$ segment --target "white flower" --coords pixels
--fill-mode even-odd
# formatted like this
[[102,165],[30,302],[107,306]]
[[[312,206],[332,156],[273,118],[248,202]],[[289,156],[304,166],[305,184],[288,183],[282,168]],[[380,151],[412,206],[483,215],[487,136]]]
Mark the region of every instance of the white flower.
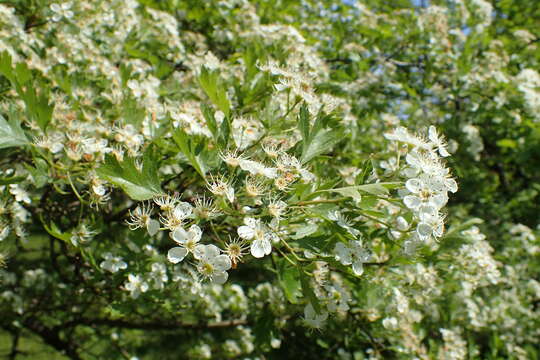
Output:
[[348,231],[350,234],[356,238],[360,235],[360,231],[352,227],[352,225],[347,218],[347,217],[342,214],[339,210],[334,210],[336,211],[330,211],[327,216],[329,220],[335,221],[338,225]]
[[64,17],[68,19],[72,18],[73,16],[73,11],[70,10],[70,9],[72,5],[73,4],[70,2],[59,4],[54,3],[50,5],[50,8],[53,12],[52,21],[57,22],[63,18]]
[[194,256],[198,260],[197,269],[202,276],[218,284],[222,284],[226,282],[228,275],[227,271],[231,268],[232,264],[230,258],[226,255],[220,253],[220,249],[214,245],[198,245],[195,250]]
[[441,157],[446,157],[450,156],[446,148],[446,144],[444,138],[439,136],[437,133],[436,129],[434,126],[430,126],[428,132],[428,137],[429,139],[437,149]]
[[192,225],[188,231],[186,231],[182,228],[177,229],[171,233],[171,236],[175,242],[177,242],[180,246],[172,248],[168,251],[167,257],[170,262],[174,264],[181,262],[185,258],[188,253],[194,253],[199,242],[202,236],[202,230],[196,225]]
[[[172,210],[165,213],[165,216],[161,215],[160,219],[164,226],[172,231],[182,227],[184,225],[184,221],[192,216],[193,210],[193,206],[186,202],[180,202],[176,204]],[[160,202],[165,206],[169,206],[172,204],[167,204],[163,202]]]
[[100,263],[100,267],[103,269],[108,271],[112,273],[115,273],[119,271],[127,268],[127,263],[123,261],[124,260],[120,257],[116,257],[114,256],[110,253],[106,253],[102,255],[105,260]]
[[132,231],[139,228],[146,227],[148,232],[151,236],[155,235],[159,230],[160,226],[158,221],[151,218],[152,208],[151,204],[145,204],[143,203],[136,208],[133,212],[129,211],[130,219],[127,223]]
[[1,220],[0,221],[0,241],[4,240],[9,235],[10,231],[10,229],[9,224]]
[[252,119],[249,120],[241,118],[237,118],[232,121],[232,130],[231,128],[232,137],[237,147],[241,150],[243,150],[256,141],[263,135],[263,131],[261,123]]
[[165,264],[159,263],[153,263],[151,266],[151,272],[149,275],[150,279],[154,282],[154,288],[159,290],[164,288],[164,283],[168,282],[168,277]]
[[127,87],[132,90],[133,94],[134,97],[139,98],[144,94],[144,90],[140,83],[136,80],[135,79],[131,79],[127,81]]
[[231,151],[225,152],[221,152],[220,154],[220,158],[227,164],[232,167],[236,167],[240,165],[240,162],[246,160],[246,158],[243,154],[239,154],[239,151],[236,149]]
[[345,311],[349,310],[349,306],[348,303],[351,298],[349,294],[345,291],[345,289],[335,282],[334,284],[325,286],[325,290],[326,290],[328,294],[327,298],[328,302],[327,307],[330,312]]
[[159,206],[161,211],[166,211],[164,212],[172,211],[174,210],[176,206],[179,201],[179,196],[175,194],[174,195],[164,194],[153,199],[155,203]]
[[238,234],[242,239],[249,240],[253,240],[252,242],[250,251],[253,256],[257,258],[261,258],[271,253],[272,247],[272,241],[276,239],[276,235],[268,229],[266,225],[262,223],[260,219],[256,219],[248,217],[244,218],[244,225],[238,228]]
[[386,329],[390,330],[394,330],[398,328],[398,322],[396,318],[394,317],[390,317],[388,318],[384,318],[382,322],[382,323],[385,328]]
[[211,176],[211,181],[207,185],[209,191],[216,195],[221,196],[225,196],[230,203],[233,203],[235,198],[235,192],[234,188],[230,184],[230,183],[225,180],[224,176]]
[[16,201],[19,202],[23,202],[27,204],[31,204],[31,200],[28,193],[22,188],[17,184],[11,184],[10,183],[9,188],[10,193],[14,196]]
[[130,291],[131,293],[131,297],[135,299],[139,297],[140,294],[146,292],[149,288],[148,284],[144,281],[143,280],[141,276],[132,274],[128,274],[128,281],[125,285],[126,290]]
[[284,201],[275,199],[270,201],[268,205],[268,210],[270,214],[271,215],[275,218],[279,220],[281,220],[282,217],[285,213],[287,209],[287,205]]
[[266,177],[272,179],[276,178],[278,174],[276,168],[268,168],[263,164],[252,160],[243,159],[239,160],[239,165],[242,170],[247,171],[252,175],[261,175]]
[[250,197],[258,197],[262,195],[266,192],[267,192],[267,188],[265,183],[259,179],[249,176],[245,178],[245,186],[246,194]]
[[396,128],[392,131],[384,134],[384,137],[390,140],[404,142],[412,145],[416,147],[427,149],[429,146],[426,141],[414,135],[409,133],[405,127],[400,126]]
[[85,223],[81,223],[72,233],[72,235],[70,239],[73,246],[78,246],[79,244],[83,244],[88,242],[92,240],[93,236],[97,234],[97,231],[93,230],[87,225]]
[[210,219],[216,217],[220,215],[219,211],[215,205],[213,205],[213,200],[210,198],[207,199],[204,195],[202,197],[198,197],[194,202],[195,206],[193,212],[195,216],[201,219]]
[[341,242],[337,243],[334,250],[336,260],[345,265],[352,265],[353,272],[358,276],[363,275],[363,264],[369,260],[370,256],[369,252],[363,247],[361,241],[352,241],[347,245]]

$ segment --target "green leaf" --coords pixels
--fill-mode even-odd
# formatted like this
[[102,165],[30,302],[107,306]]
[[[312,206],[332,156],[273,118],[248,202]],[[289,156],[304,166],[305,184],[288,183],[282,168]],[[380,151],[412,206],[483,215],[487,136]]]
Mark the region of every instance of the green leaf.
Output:
[[[0,74],[4,75],[11,83],[25,104],[28,117],[34,119],[39,126],[44,131],[51,120],[54,107],[54,105],[49,103],[49,87],[45,81],[34,76],[31,71],[25,63],[17,63],[13,70],[11,58],[6,51],[0,55]],[[30,82],[35,78],[34,83]]]
[[312,236],[308,237],[304,237],[296,241],[297,245],[302,248],[308,250],[317,254],[323,253],[326,248],[333,243],[333,242],[329,236]]
[[298,120],[298,125],[302,138],[302,153],[300,159],[302,163],[306,163],[313,158],[330,150],[342,139],[342,132],[338,130],[328,129],[324,130],[328,119],[329,118],[322,113],[318,115],[312,128],[310,130],[310,115],[306,105],[304,103],[299,111]]
[[342,132],[337,130],[323,130],[315,135],[315,136],[310,142],[307,146],[301,157],[301,162],[304,163],[319,155],[327,152],[331,150],[338,142],[342,140]]
[[280,268],[279,277],[280,284],[287,298],[291,303],[296,304],[300,301],[297,299],[302,295],[301,290],[301,286],[300,279],[298,273],[298,268],[291,266],[284,266]]
[[517,143],[515,140],[509,139],[502,139],[496,142],[499,147],[506,148],[516,148],[518,144]]
[[12,59],[10,55],[7,51],[4,51],[0,53],[0,74],[6,77],[10,82],[14,83],[15,81],[15,74],[12,69]]
[[0,115],[0,149],[4,148],[22,146],[26,145],[29,143],[27,138],[19,123],[13,118],[8,122]]
[[40,216],[41,221],[45,230],[52,236],[67,243],[70,243],[71,235],[70,233],[63,233],[54,222],[51,221],[50,226],[47,225],[42,217]]
[[203,66],[201,69],[201,72],[199,76],[199,83],[208,97],[209,97],[213,104],[217,106],[228,118],[230,114],[230,103],[227,97],[226,90],[221,81],[216,70],[212,71]]
[[191,166],[198,172],[201,177],[205,178],[205,170],[203,166],[201,159],[197,154],[197,147],[200,147],[199,153],[203,150],[204,146],[201,139],[201,143],[195,144],[192,137],[187,134],[180,128],[173,133],[173,139],[177,145],[180,150],[186,157]]
[[149,199],[162,193],[157,169],[158,161],[157,157],[152,147],[149,147],[144,154],[142,167],[139,169],[134,158],[127,158],[120,162],[113,155],[107,155],[104,164],[96,170],[98,175],[104,179],[122,188],[132,199],[141,201]]
[[217,142],[219,134],[216,120],[212,111],[209,106],[203,103],[200,107],[207,124],[208,127],[215,141]]
[[301,135],[303,139],[303,145],[304,149],[307,147],[309,141],[310,129],[309,116],[309,112],[307,107],[305,103],[301,106],[299,113],[298,124],[298,125]]

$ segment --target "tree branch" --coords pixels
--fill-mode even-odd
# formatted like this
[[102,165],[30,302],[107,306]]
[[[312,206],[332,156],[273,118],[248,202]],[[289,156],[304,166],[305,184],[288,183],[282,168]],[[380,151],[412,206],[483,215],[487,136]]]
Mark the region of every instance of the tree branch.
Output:
[[64,327],[70,327],[82,325],[89,326],[100,325],[130,329],[159,330],[197,329],[215,329],[231,327],[247,324],[247,320],[242,320],[240,319],[209,323],[187,323],[177,322],[173,323],[153,322],[133,322],[121,319],[85,318],[71,321],[61,325]]

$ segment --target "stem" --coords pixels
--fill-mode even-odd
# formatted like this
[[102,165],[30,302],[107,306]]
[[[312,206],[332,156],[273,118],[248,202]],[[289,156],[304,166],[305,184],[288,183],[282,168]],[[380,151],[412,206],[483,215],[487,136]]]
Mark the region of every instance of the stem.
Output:
[[292,206],[301,206],[317,204],[326,203],[337,203],[348,200],[350,198],[342,197],[344,198],[332,199],[310,200],[311,201],[300,201],[296,203],[292,204]]

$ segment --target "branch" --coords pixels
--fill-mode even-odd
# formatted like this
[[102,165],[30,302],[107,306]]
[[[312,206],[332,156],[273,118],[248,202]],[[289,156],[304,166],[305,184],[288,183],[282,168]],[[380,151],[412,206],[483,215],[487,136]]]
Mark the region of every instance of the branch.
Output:
[[152,322],[132,322],[120,319],[81,318],[80,319],[65,323],[62,325],[64,328],[82,325],[91,326],[96,325],[100,325],[130,329],[159,330],[197,329],[215,329],[231,327],[247,324],[247,321],[238,319],[211,323],[186,323],[178,322],[174,323]]

